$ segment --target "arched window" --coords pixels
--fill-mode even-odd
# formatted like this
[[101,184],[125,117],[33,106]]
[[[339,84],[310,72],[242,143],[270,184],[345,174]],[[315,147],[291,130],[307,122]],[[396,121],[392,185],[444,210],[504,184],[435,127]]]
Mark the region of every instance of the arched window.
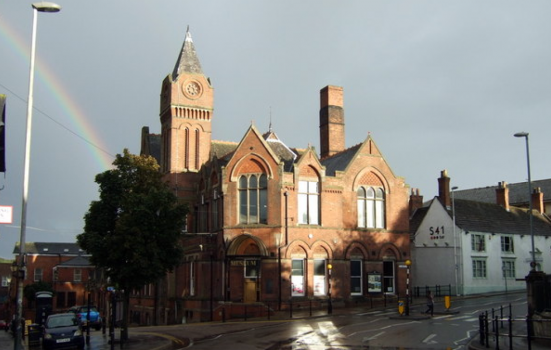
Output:
[[239,178],[239,222],[244,224],[267,223],[267,178],[265,174],[249,174],[243,175]]
[[357,191],[358,226],[361,228],[385,228],[385,201],[384,190],[379,187],[359,187]]
[[319,190],[319,181],[299,181],[298,196],[298,210],[299,224],[319,225],[319,203],[320,199]]

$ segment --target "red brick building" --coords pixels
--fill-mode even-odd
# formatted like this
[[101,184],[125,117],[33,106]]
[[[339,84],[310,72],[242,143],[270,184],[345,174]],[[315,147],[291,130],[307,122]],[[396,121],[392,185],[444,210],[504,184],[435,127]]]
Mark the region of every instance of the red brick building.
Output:
[[161,135],[150,134],[148,126],[142,129],[142,152],[156,157],[166,178],[178,196],[191,207],[182,241],[185,251],[185,259],[159,290],[160,316],[169,322],[210,320],[219,318],[223,309],[252,303],[269,305],[273,308],[286,308],[291,300],[325,300],[330,296],[336,302],[362,301],[372,296],[405,294],[405,269],[399,268],[410,258],[408,188],[403,178],[395,176],[371,136],[353,147],[345,148],[345,121],[342,87],[327,86],[320,91],[320,155],[311,147],[301,149],[288,146],[272,130],[262,133],[253,125],[243,132],[240,143],[212,141],[214,91],[209,79],[204,75],[191,38],[188,32],[173,72],[163,80],[160,107]]
[[[41,281],[51,284],[53,289],[52,312],[62,312],[75,305],[82,305],[87,303],[88,291],[90,291],[92,298],[91,303],[100,307],[101,300],[97,295],[97,290],[94,280],[94,266],[90,265],[87,254],[75,243],[30,242],[25,245],[25,264],[26,272],[22,285],[26,286]],[[35,321],[35,305],[23,297],[23,310],[25,319]],[[12,277],[11,300],[16,301],[16,279]],[[13,252],[16,256],[16,261],[19,261],[19,244],[17,244]]]

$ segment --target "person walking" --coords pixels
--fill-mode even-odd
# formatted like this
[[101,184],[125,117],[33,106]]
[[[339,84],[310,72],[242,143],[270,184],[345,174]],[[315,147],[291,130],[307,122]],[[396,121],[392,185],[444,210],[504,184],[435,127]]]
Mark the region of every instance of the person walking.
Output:
[[432,293],[433,292],[429,290],[427,294],[427,309],[425,312],[425,313],[429,313],[430,312],[431,317],[433,316],[434,306],[434,298]]

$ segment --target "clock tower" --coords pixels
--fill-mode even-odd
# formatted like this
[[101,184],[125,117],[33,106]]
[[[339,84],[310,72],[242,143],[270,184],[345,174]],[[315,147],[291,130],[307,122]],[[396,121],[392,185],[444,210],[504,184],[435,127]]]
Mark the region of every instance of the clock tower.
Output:
[[208,78],[204,75],[188,28],[184,42],[173,71],[163,80],[160,101],[160,117],[162,130],[161,137],[161,170],[178,191],[180,187],[191,187],[196,174],[209,157],[211,144],[211,121],[213,113],[213,89]]

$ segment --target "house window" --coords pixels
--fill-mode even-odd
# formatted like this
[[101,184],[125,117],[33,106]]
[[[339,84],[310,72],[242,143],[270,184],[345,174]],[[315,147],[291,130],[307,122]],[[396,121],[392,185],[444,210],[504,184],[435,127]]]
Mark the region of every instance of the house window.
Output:
[[513,238],[512,236],[501,236],[501,251],[507,253],[514,253]]
[[510,278],[514,279],[516,275],[515,268],[515,261],[511,259],[503,259],[502,262],[502,267],[503,275],[501,275],[505,278]]
[[471,243],[472,251],[479,252],[485,252],[485,239],[484,235],[473,234],[471,237]]
[[362,295],[362,264],[361,260],[350,260],[350,281],[351,295]]
[[367,187],[369,188],[359,187],[357,191],[358,221],[358,227],[363,228],[385,228],[385,201],[384,190],[381,188]]
[[40,268],[36,268],[34,271],[34,282],[38,282],[43,280],[43,270]]
[[82,270],[80,269],[75,269],[74,272],[74,279],[73,277],[74,282],[81,282],[82,280]]
[[326,260],[314,260],[314,294],[319,296],[326,295]]
[[299,181],[298,194],[298,208],[299,224],[319,225],[319,202],[320,198],[319,193],[319,182],[315,181]]
[[485,278],[487,277],[486,266],[486,260],[482,259],[473,259],[472,263],[473,269],[473,278]]
[[1,286],[4,287],[8,287],[9,281],[10,281],[8,276],[2,276]]
[[292,296],[305,296],[304,275],[304,259],[292,259],[291,285],[292,291]]
[[395,293],[394,284],[394,261],[383,261],[383,283],[384,293],[394,294]]
[[265,174],[261,174],[244,175],[239,178],[239,199],[240,211],[239,222],[244,224],[267,223],[267,178]]

